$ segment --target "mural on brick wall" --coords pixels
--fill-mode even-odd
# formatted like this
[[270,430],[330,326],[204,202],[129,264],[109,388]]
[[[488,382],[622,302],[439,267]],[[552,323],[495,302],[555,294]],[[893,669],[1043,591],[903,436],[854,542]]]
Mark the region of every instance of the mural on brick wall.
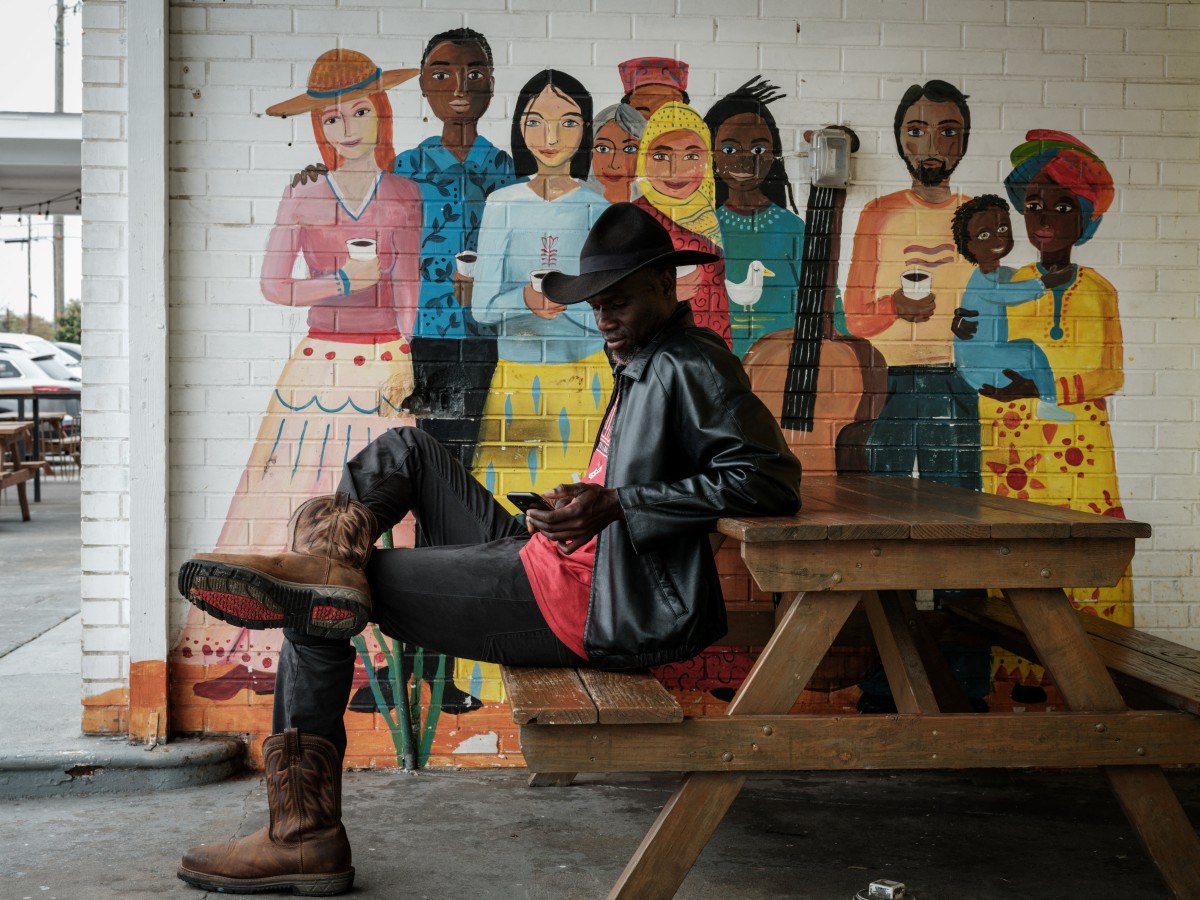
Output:
[[[618,65],[621,99],[599,109],[580,80],[554,68],[536,73],[513,97],[509,152],[492,145],[477,129],[494,96],[493,54],[484,35],[460,28],[429,39],[417,69],[383,70],[354,50],[330,50],[313,64],[307,92],[266,110],[279,117],[309,113],[321,158],[285,187],[263,261],[260,285],[267,301],[306,309],[308,330],[281,368],[217,547],[279,550],[289,513],[306,498],[334,490],[342,461],[385,428],[411,423],[444,442],[496,496],[581,479],[612,385],[612,373],[588,308],[554,305],[539,290],[546,270],[574,272],[586,232],[608,203],[632,200],[666,225],[677,248],[717,252],[718,262],[679,271],[679,296],[733,348],[809,473],[867,471],[924,478],[1023,499],[1122,516],[1106,404],[1123,382],[1116,290],[1097,273],[1072,262],[1072,249],[1091,238],[1115,195],[1107,167],[1078,137],[1034,130],[1012,152],[1012,172],[996,190],[971,199],[951,184],[968,148],[972,120],[967,96],[944,80],[912,85],[898,100],[891,134],[911,184],[866,202],[847,227],[852,258],[839,259],[846,189],[793,184],[783,164],[788,153],[771,107],[786,95],[765,76],[756,75],[700,113],[688,95],[688,63],[667,57],[638,57]],[[428,654],[371,628],[355,639],[358,660],[348,714],[348,764],[446,762],[517,752],[516,739],[494,666]],[[177,728],[266,733],[280,634],[235,630],[192,610],[173,660]],[[870,647],[836,647],[801,700],[813,708],[886,710],[891,700]],[[968,692],[978,703],[1045,702],[1037,667],[983,647],[945,647]],[[692,707],[727,701],[754,661],[751,648],[720,647],[655,672]],[[396,154],[387,92],[414,78],[441,132]],[[1131,624],[1132,594],[1128,575],[1116,588],[1071,590],[1077,606]],[[769,604],[728,547],[717,558],[729,601]],[[397,547],[421,542],[419,528],[405,522],[390,538]],[[412,721],[396,706],[401,695],[410,699]]]

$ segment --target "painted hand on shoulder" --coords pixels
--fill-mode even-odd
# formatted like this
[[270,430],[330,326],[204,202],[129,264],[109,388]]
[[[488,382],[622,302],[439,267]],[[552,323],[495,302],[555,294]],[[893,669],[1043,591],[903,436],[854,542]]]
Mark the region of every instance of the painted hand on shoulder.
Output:
[[316,182],[321,178],[328,174],[328,168],[323,164],[313,164],[306,167],[301,171],[293,175],[291,179],[291,186],[294,187],[311,182]]

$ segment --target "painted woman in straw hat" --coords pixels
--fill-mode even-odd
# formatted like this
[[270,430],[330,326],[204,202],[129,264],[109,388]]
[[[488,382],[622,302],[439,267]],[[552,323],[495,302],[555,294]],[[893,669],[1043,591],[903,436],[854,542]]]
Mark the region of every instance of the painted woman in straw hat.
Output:
[[[261,273],[261,291],[270,302],[307,309],[307,329],[280,374],[215,549],[278,550],[286,546],[286,524],[291,510],[311,497],[335,491],[342,463],[386,429],[412,421],[399,415],[399,403],[411,393],[413,382],[409,348],[419,289],[420,194],[413,182],[393,174],[392,111],[385,91],[417,75],[417,69],[382,70],[362,53],[342,49],[325,52],[313,63],[306,92],[266,110],[269,115],[285,117],[307,113],[327,172],[314,182],[286,187],[270,235]],[[188,623],[179,648],[187,663],[237,665],[217,679],[197,684],[194,692],[214,700],[228,699],[244,687],[269,694],[274,682],[271,657],[281,644],[278,632],[259,632],[251,649],[248,634],[211,620]]]

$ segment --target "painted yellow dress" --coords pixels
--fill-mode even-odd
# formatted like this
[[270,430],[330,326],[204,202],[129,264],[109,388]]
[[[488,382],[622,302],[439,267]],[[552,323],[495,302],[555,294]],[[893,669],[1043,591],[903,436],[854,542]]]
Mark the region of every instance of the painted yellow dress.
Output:
[[[1079,266],[1073,281],[1026,304],[1008,309],[1009,340],[1032,339],[1044,350],[1056,378],[1058,402],[1077,415],[1073,423],[1052,422],[1039,417],[1036,397],[1005,402],[980,396],[983,489],[994,494],[1123,518],[1109,418],[1110,397],[1123,385],[1121,329],[1116,288],[1093,270]],[[1075,606],[1127,625],[1133,624],[1132,587],[1128,570],[1115,587],[1074,587],[1067,591]],[[1033,264],[1023,267],[1013,279],[1035,278],[1044,273]]]
[[[525,304],[524,291],[533,271],[550,268],[577,275],[579,253],[592,225],[609,203],[583,186],[548,202],[523,182],[498,190],[488,197],[480,227],[473,305],[476,320],[497,330],[499,361],[489,389],[471,472],[510,510],[505,494],[512,491],[546,491],[558,484],[579,480],[585,473],[613,385],[612,371],[590,308],[585,302],[569,306],[549,320],[534,315]],[[461,689],[488,702],[502,699],[497,666],[459,659],[455,665],[455,684]]]

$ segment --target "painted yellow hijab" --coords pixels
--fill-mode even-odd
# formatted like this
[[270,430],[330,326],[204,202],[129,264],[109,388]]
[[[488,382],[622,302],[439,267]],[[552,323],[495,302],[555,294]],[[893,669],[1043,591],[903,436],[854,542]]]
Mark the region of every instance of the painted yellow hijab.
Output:
[[[705,237],[718,247],[722,244],[719,224],[715,210],[715,182],[713,174],[711,134],[703,119],[697,111],[684,103],[672,102],[663,105],[650,117],[640,142],[637,163],[638,185],[642,194],[654,207],[679,225]],[[701,185],[685,199],[676,199],[657,190],[646,174],[646,161],[653,143],[666,134],[678,130],[686,130],[700,136],[708,154],[708,162]]]

